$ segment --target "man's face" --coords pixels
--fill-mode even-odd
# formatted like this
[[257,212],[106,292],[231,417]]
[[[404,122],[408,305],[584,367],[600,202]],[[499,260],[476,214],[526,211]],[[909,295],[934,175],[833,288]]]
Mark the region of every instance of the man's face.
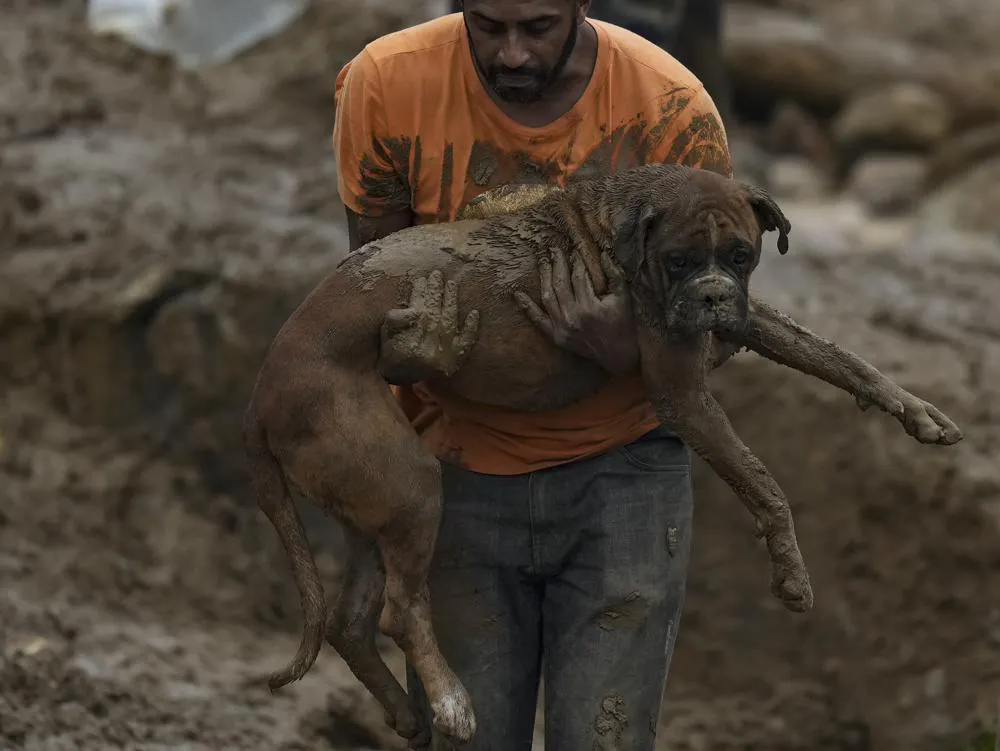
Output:
[[562,72],[575,46],[579,25],[588,4],[577,0],[464,0],[464,17],[475,62],[481,74],[500,99],[512,102],[527,103],[539,100]]

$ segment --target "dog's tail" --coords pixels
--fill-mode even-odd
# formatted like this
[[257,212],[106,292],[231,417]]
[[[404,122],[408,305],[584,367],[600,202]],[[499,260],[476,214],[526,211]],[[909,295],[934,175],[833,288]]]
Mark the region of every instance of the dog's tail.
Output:
[[316,660],[325,636],[326,614],[325,598],[317,567],[302,522],[289,491],[282,469],[267,444],[266,436],[251,407],[245,415],[243,429],[244,447],[247,454],[250,479],[258,504],[273,525],[290,559],[294,577],[299,590],[304,616],[303,635],[295,657],[285,668],[272,674],[267,684],[272,692],[303,677]]

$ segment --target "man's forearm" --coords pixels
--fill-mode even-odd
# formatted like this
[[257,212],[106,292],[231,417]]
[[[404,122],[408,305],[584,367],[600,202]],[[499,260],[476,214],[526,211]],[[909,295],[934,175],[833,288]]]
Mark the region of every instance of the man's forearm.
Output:
[[365,217],[345,208],[349,240],[349,252],[353,252],[364,245],[406,228],[413,225],[413,213],[409,210],[402,211],[378,217]]

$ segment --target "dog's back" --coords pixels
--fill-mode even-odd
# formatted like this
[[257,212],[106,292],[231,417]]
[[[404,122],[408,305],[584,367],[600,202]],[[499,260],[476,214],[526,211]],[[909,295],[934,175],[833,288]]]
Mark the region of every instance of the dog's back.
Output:
[[[375,373],[378,361],[381,328],[387,311],[408,305],[413,281],[437,270],[458,284],[460,321],[473,309],[481,314],[477,339],[461,370],[445,383],[433,384],[440,389],[477,403],[528,410],[556,408],[593,392],[606,382],[606,374],[596,365],[558,348],[531,323],[517,305],[512,292],[522,290],[536,301],[539,297],[538,260],[560,246],[569,252],[574,239],[552,224],[535,222],[536,212],[530,210],[497,216],[408,228],[368,244],[347,256],[308,296],[280,330],[261,370],[258,383],[269,382],[263,396],[279,412],[272,421],[283,422],[289,419],[280,394],[297,387],[289,375],[295,370],[312,369],[322,383],[330,380],[321,374],[328,368],[345,368],[357,374]],[[561,384],[545,393],[544,384]]]

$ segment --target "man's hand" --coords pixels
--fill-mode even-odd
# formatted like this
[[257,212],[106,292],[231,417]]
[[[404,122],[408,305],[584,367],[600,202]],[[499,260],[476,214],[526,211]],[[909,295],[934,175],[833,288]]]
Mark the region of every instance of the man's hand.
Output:
[[457,284],[450,280],[444,285],[441,271],[433,271],[428,278],[418,278],[413,284],[409,306],[392,310],[387,313],[381,329],[381,344],[378,368],[383,378],[393,384],[413,383],[449,377],[458,370],[478,336],[479,311],[469,311],[460,329],[458,319],[458,295]]
[[514,293],[518,303],[535,325],[559,346],[581,356],[595,361],[612,375],[632,371],[637,366],[639,355],[630,301],[622,273],[606,253],[601,255],[601,264],[608,281],[608,292],[602,297],[596,296],[590,276],[578,255],[573,254],[570,270],[564,255],[556,251],[551,263],[546,259],[540,262],[541,308],[523,292]]

